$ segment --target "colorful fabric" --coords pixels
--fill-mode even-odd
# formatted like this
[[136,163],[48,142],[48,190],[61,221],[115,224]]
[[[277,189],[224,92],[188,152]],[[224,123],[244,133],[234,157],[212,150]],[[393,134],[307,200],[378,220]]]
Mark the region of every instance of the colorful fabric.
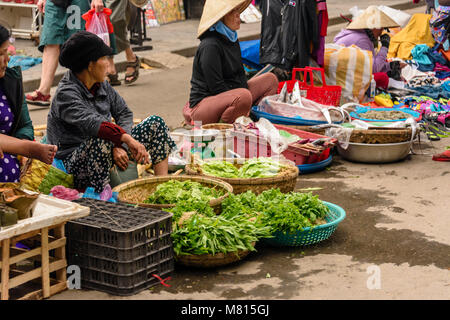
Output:
[[446,26],[445,21],[450,18],[450,6],[439,6],[435,11],[432,18],[430,20],[431,31],[435,42],[442,46],[446,52],[449,48],[448,31],[446,30]]
[[[112,153],[114,146],[112,142],[99,138],[94,137],[88,139],[84,142],[67,157],[63,161],[65,167],[68,173],[73,174],[75,188],[82,191],[88,187],[93,187],[96,192],[100,193],[110,181],[110,171],[114,165]],[[131,131],[131,136],[145,146],[150,155],[151,161],[153,165],[157,164],[167,158],[168,156],[176,146],[169,134],[169,130],[163,119],[157,116],[150,116],[134,127]],[[132,159],[130,152],[128,157]]]
[[[12,182],[14,183],[19,182],[20,176],[20,171],[19,164],[18,160],[16,156],[8,153],[4,153],[3,159],[0,159],[0,182]],[[0,87],[0,133],[8,135],[11,131],[12,125],[14,121],[14,115],[11,109],[11,106],[6,96]]]
[[393,58],[397,57],[403,60],[407,60],[411,59],[411,52],[414,47],[419,44],[427,44],[430,48],[434,46],[435,42],[430,29],[430,23],[431,15],[427,14],[414,14],[410,20],[407,26],[394,36],[391,38],[389,50],[388,54],[388,58]]

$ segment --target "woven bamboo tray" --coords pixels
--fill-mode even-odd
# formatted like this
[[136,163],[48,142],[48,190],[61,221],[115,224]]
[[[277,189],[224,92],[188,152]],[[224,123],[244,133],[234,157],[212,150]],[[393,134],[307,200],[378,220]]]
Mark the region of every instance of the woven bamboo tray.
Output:
[[[211,268],[223,266],[239,261],[246,257],[250,252],[249,250],[239,250],[236,252],[230,252],[225,254],[223,253],[198,255],[182,255],[176,256],[176,262],[182,265],[192,267],[207,268]],[[253,242],[253,247],[255,244]]]
[[234,127],[232,124],[220,123],[212,123],[210,124],[202,125],[201,128],[205,130],[209,129],[213,129],[218,130],[222,132],[224,132],[231,129],[231,130],[235,128]]
[[387,128],[383,129],[376,129],[362,130],[354,129],[350,138],[350,142],[356,143],[375,144],[380,144],[397,143],[409,141],[411,140],[412,131],[411,128]]
[[[286,166],[279,175],[274,177],[262,178],[249,178],[245,179],[239,178],[227,178],[203,175],[201,173],[199,165],[186,164],[185,170],[188,175],[197,175],[219,179],[229,184],[233,187],[233,194],[239,194],[250,190],[256,194],[259,194],[266,190],[274,188],[279,188],[281,192],[286,193],[294,191],[299,171],[298,167],[285,160],[279,160],[280,163]],[[238,168],[242,167],[243,162],[248,159],[239,158],[231,159],[227,158],[222,160],[224,160],[233,164]],[[216,159],[208,159],[207,161],[218,160]]]
[[200,183],[206,187],[223,189],[227,192],[222,196],[210,201],[210,205],[217,211],[220,206],[221,202],[233,192],[232,186],[225,182],[217,179],[213,179],[205,177],[183,175],[179,176],[170,175],[166,176],[162,176],[143,178],[127,182],[117,186],[111,191],[118,192],[118,199],[120,202],[163,210],[166,208],[172,208],[176,206],[176,204],[155,204],[143,203],[156,189],[159,184],[172,180],[184,181],[188,180]]

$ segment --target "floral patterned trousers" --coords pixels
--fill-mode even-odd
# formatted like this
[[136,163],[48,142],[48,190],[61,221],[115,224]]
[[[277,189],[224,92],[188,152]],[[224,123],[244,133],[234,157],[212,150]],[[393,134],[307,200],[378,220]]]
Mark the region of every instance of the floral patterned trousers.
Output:
[[[68,173],[72,174],[74,178],[75,189],[84,189],[88,187],[93,187],[97,193],[100,193],[109,182],[110,171],[114,165],[113,154],[113,142],[95,137],[88,139],[83,143],[67,157],[63,161],[65,167]],[[157,116],[150,116],[134,127],[131,132],[131,136],[138,141],[143,144],[149,153],[151,161],[153,165],[157,164],[167,158],[172,151],[176,146],[169,134],[169,130],[163,119]],[[128,152],[130,159],[132,155]]]

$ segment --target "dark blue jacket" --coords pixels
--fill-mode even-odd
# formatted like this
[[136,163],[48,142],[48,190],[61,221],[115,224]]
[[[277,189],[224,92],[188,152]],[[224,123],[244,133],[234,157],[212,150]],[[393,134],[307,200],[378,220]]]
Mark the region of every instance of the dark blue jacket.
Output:
[[117,125],[121,126],[130,135],[133,124],[133,113],[128,107],[123,99],[111,86],[106,80],[102,83],[94,96],[76,76],[72,71],[68,71],[61,80],[53,99],[47,122],[47,138],[49,143],[59,146],[56,157],[62,159],[67,157],[85,141],[92,137],[97,137],[102,122],[111,122],[113,117]]

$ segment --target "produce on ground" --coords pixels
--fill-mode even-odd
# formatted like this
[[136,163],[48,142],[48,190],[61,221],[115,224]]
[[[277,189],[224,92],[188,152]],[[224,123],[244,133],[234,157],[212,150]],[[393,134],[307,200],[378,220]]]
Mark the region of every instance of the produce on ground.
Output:
[[236,252],[240,250],[249,250],[254,251],[253,243],[259,239],[272,237],[273,233],[277,231],[293,233],[302,230],[307,227],[313,227],[325,223],[324,218],[330,210],[324,203],[311,193],[299,193],[293,192],[285,194],[278,189],[271,189],[257,195],[250,191],[237,195],[232,194],[222,202],[222,214],[217,217],[207,202],[189,201],[180,203],[169,211],[174,213],[174,228],[172,235],[174,250],[177,255],[183,255],[196,254],[194,255]]
[[201,164],[200,168],[203,173],[207,175],[225,178],[259,178],[272,177],[278,175],[280,171],[284,166],[278,161],[268,158],[259,157],[261,158],[254,158],[247,160],[238,168],[231,163],[223,160],[217,160],[205,162]]
[[174,229],[172,233],[173,245],[174,251],[176,255],[195,255],[223,253],[237,252],[239,250],[244,250],[255,251],[253,244],[260,238],[266,238],[271,236],[270,228],[255,224],[244,216],[237,215],[232,217],[224,216],[220,215],[216,216],[207,216],[197,213],[189,212],[187,219],[181,219],[174,225]]
[[311,193],[299,193],[297,192],[283,193],[278,189],[273,189],[262,192],[258,197],[250,191],[237,195],[231,195],[222,202],[222,214],[228,216],[243,215],[256,217],[255,223],[264,226],[269,226],[272,232],[279,231],[285,233],[293,233],[302,230],[307,227],[312,227],[326,223],[324,219],[329,211],[328,207],[315,195]]
[[170,180],[157,186],[156,191],[149,196],[143,203],[162,204],[170,204],[186,202],[208,202],[213,199],[219,198],[225,194],[224,189],[209,188],[197,182],[188,180],[184,181]]
[[364,113],[359,113],[359,117],[363,119],[386,120],[395,120],[406,119],[410,117],[412,117],[413,116],[409,114],[401,111],[378,111],[372,110]]

